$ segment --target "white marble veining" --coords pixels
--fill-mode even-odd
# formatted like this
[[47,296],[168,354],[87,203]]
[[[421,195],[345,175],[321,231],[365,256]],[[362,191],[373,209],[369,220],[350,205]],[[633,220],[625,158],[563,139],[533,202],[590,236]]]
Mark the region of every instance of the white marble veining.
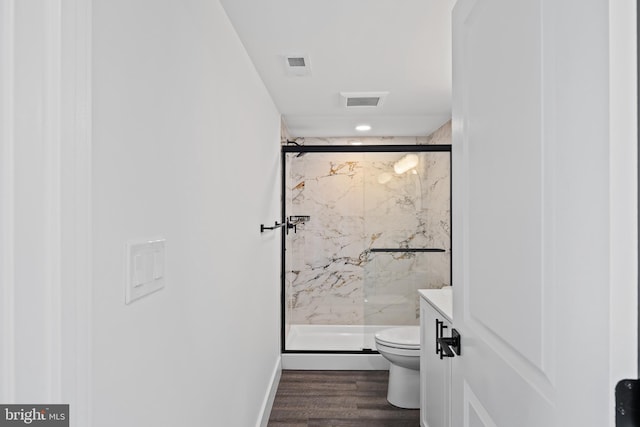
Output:
[[[291,232],[286,237],[286,275],[287,321],[291,324],[353,325],[366,324],[405,325],[418,323],[419,304],[418,289],[437,288],[450,284],[450,202],[449,153],[442,152],[417,153],[420,162],[414,170],[401,174],[394,173],[393,164],[406,153],[308,153],[300,156],[294,153],[287,154],[286,215],[310,215],[311,221],[298,225],[296,234]],[[444,248],[442,253],[420,252],[370,252],[375,248],[427,248]]]

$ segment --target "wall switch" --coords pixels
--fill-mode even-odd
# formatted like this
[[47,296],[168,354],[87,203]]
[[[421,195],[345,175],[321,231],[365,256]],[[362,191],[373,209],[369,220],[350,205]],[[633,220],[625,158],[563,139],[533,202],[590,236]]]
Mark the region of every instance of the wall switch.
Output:
[[164,276],[165,266],[165,239],[154,239],[152,240],[138,240],[128,242],[126,246],[126,273],[125,296],[125,303],[128,304],[144,296],[157,291],[163,288],[165,284]]
[[133,265],[134,263],[133,270],[133,281],[132,286],[137,287],[145,283],[144,270],[145,269],[144,264],[144,254],[133,254]]
[[[161,279],[164,275],[164,242],[162,242],[162,248],[154,247],[153,258],[153,280]],[[159,242],[155,242],[154,245],[155,245]]]

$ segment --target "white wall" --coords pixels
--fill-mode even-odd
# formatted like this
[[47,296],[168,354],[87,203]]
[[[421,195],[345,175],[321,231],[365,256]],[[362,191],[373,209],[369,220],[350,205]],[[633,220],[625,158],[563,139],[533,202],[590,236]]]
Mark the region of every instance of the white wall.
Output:
[[[279,357],[279,232],[259,233],[259,225],[279,219],[279,115],[218,1],[202,0],[95,0],[93,4],[93,299],[93,427],[130,426],[254,426]],[[124,249],[126,240],[164,235],[167,240],[166,288],[129,305],[124,304]]]

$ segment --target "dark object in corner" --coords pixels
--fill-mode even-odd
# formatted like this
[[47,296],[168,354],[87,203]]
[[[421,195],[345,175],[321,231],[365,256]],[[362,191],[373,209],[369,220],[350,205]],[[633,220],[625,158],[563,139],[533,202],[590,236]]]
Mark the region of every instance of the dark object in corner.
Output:
[[616,406],[616,427],[640,427],[640,380],[622,380],[617,384],[615,392]]

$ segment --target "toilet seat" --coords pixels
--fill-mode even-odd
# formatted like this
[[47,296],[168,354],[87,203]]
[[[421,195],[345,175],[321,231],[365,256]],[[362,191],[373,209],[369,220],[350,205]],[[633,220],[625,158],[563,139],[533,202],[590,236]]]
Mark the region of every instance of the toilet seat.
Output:
[[376,340],[376,349],[380,354],[386,353],[390,355],[401,356],[414,358],[420,358],[420,348],[403,348],[390,346],[382,343]]
[[387,347],[409,350],[420,350],[420,330],[419,326],[409,326],[407,327],[402,327],[385,329],[376,333],[375,338],[376,342]]

